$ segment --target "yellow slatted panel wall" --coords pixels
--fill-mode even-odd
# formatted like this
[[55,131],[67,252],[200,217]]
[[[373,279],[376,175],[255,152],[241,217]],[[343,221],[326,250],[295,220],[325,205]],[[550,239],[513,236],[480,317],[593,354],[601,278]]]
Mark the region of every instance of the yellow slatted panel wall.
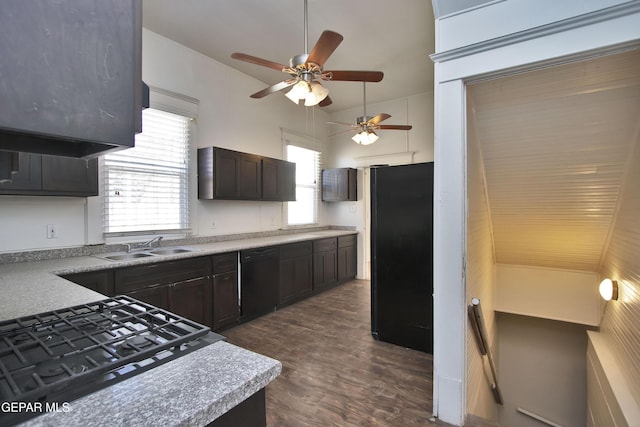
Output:
[[[468,211],[467,222],[467,249],[466,292],[468,305],[473,297],[480,298],[489,341],[494,355],[498,353],[496,346],[497,338],[495,315],[493,307],[495,283],[495,263],[493,255],[493,247],[490,218],[486,197],[482,160],[474,133],[475,127],[471,116],[468,127],[470,134],[467,150],[467,207]],[[487,378],[491,378],[490,369],[484,357],[479,353],[472,330],[467,328],[467,412],[486,419],[497,420],[497,409]]]
[[618,301],[610,301],[606,305],[603,321],[601,323],[601,332],[612,346],[628,384],[632,389],[638,405],[640,405],[640,166],[640,142],[639,140],[632,161],[633,166],[626,177],[620,204],[608,249],[604,258],[601,272],[602,276],[617,280],[620,287],[620,297]]
[[469,85],[470,104],[477,124],[477,134],[484,162],[497,262],[502,263],[592,271],[598,270],[618,203],[618,193],[626,170],[632,144],[637,137],[640,114],[640,50]]

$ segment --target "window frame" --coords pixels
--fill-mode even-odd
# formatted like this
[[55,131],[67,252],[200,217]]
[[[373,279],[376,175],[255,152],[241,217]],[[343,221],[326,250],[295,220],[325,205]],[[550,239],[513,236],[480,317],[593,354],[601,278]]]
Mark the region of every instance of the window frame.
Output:
[[104,155],[100,157],[101,173],[100,183],[101,187],[102,215],[102,234],[105,242],[112,242],[127,241],[127,236],[153,236],[170,234],[174,237],[185,237],[193,233],[193,223],[195,219],[194,202],[197,193],[197,175],[195,169],[197,165],[196,157],[197,147],[197,119],[199,100],[188,96],[150,86],[150,108],[178,115],[189,118],[188,162],[186,177],[187,181],[186,200],[188,215],[186,228],[128,231],[106,231],[105,216],[107,197],[105,190],[106,174]]
[[[310,136],[281,128],[284,158],[289,162],[287,147],[290,145],[316,152],[318,156],[316,162],[317,168],[314,187],[315,188],[314,201],[314,214],[315,222],[311,223],[289,224],[289,203],[296,203],[294,202],[287,202],[283,203],[283,226],[288,229],[307,228],[311,228],[319,226],[321,222],[321,181],[322,161],[323,155],[322,144],[317,140]],[[296,181],[296,193],[299,184]]]

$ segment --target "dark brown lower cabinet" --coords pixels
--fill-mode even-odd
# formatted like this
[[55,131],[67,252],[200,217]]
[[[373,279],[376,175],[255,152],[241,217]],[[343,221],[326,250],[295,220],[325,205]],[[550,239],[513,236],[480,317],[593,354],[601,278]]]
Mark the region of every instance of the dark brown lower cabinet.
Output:
[[357,250],[356,235],[350,235],[348,236],[342,236],[338,237],[338,258],[337,262],[338,268],[338,281],[342,282],[356,278],[357,268]]
[[[233,252],[139,265],[135,266],[66,275],[62,277],[108,296],[124,294],[210,327],[216,332],[263,314],[262,303],[268,301],[269,311],[286,306],[351,279],[356,277],[357,259],[356,234],[281,245],[267,249],[278,254],[261,268],[253,279],[271,280],[274,286],[255,288],[247,297],[256,297],[254,302],[260,309],[253,314],[250,303],[244,306],[248,313],[241,318],[238,281],[238,252]],[[252,282],[252,276],[244,275],[245,284]],[[247,285],[243,292],[252,287]]]
[[222,273],[213,276],[213,330],[219,330],[237,323],[239,316],[238,297],[237,272],[232,272]]
[[64,278],[82,286],[100,293],[107,296],[114,296],[114,287],[113,270],[103,270],[99,271],[96,271],[80,273],[76,273],[62,276]]
[[236,427],[241,426],[262,427],[266,427],[266,412],[265,389],[263,388],[258,391],[208,425],[206,427]]
[[283,307],[306,297],[312,294],[313,290],[312,257],[312,242],[302,242],[290,244],[280,246],[280,268],[278,308]]
[[213,256],[213,273],[212,280],[213,296],[213,313],[212,326],[214,330],[219,330],[236,324],[239,318],[238,283],[238,276],[237,272],[238,262],[238,255],[236,251],[235,252]]
[[159,286],[151,287],[124,293],[126,295],[139,300],[160,308],[164,309],[169,310],[168,293],[168,285],[163,285]]
[[211,277],[202,277],[168,285],[168,295],[169,311],[196,322],[204,325],[211,326],[212,309],[211,308]]
[[313,283],[314,291],[320,291],[330,287],[338,283],[337,266],[337,238],[330,238],[313,241]]

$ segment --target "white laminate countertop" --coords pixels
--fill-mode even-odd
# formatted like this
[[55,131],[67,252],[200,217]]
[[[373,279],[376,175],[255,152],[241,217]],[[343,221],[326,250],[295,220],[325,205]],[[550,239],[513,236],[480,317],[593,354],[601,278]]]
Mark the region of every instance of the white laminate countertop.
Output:
[[[217,342],[153,369],[68,403],[68,412],[45,413],[21,425],[27,426],[110,426],[115,425],[158,426],[200,426],[208,424],[264,387],[278,376],[283,368],[280,362],[224,342]],[[92,256],[82,256],[40,261],[0,264],[0,321],[91,302],[105,298],[105,296],[63,279],[57,275],[85,272],[187,258],[352,234],[357,232],[345,230],[324,230],[307,233],[301,233],[191,245],[195,252],[144,258],[128,261],[111,261]]]

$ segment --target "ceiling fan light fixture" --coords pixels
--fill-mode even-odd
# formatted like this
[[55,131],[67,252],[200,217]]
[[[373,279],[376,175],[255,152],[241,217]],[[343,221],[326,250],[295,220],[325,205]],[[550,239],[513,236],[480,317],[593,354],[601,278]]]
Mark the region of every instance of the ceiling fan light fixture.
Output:
[[309,83],[303,80],[300,80],[284,95],[297,105],[301,99],[306,99],[307,94],[311,92],[311,88],[309,87]]
[[375,143],[379,138],[375,132],[363,130],[352,137],[352,140],[359,144],[364,145],[369,145]]
[[286,97],[296,104],[303,100],[305,106],[315,106],[328,96],[329,90],[327,89],[319,83],[314,81],[309,82],[305,80],[300,80],[286,93]]
[[318,104],[328,96],[329,90],[323,86],[319,83],[314,81],[310,83],[311,91],[306,94],[305,102],[304,106],[313,106]]

